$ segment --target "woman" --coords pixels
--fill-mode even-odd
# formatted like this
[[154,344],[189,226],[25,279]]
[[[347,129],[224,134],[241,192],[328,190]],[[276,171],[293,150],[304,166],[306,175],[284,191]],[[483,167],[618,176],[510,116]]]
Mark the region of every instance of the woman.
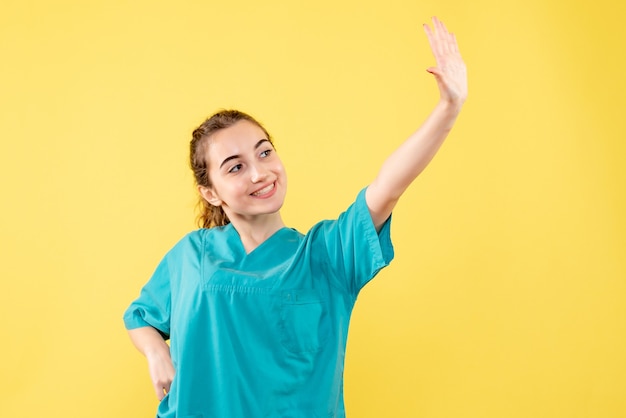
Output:
[[194,131],[190,157],[203,207],[200,229],[187,235],[168,252],[139,296],[125,312],[125,324],[136,347],[147,357],[153,386],[160,401],[157,417],[344,417],[343,392],[343,368],[349,318],[360,289],[393,259],[389,230],[391,213],[403,192],[429,163],[451,129],[467,95],[466,70],[454,37],[437,18],[433,18],[433,28],[423,25],[438,66],[427,69],[436,77],[441,99],[423,125],[386,160],[374,181],[359,193],[355,201],[337,220],[319,222],[305,235],[285,227],[280,214],[287,183],[285,172],[267,131],[250,116],[238,111],[222,111],[212,116]]

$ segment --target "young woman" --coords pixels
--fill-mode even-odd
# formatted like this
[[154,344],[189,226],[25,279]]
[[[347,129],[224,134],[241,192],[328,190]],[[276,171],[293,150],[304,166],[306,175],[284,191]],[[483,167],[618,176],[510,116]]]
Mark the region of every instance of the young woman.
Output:
[[305,235],[285,227],[280,214],[286,191],[287,177],[267,131],[250,116],[234,110],[216,113],[193,132],[191,163],[203,204],[202,228],[187,235],[168,252],[139,296],[126,311],[124,321],[134,345],[147,357],[152,383],[160,402],[157,417],[344,417],[343,392],[343,366],[350,315],[360,289],[393,259],[389,230],[391,212],[407,187],[429,163],[451,129],[467,96],[466,69],[454,38],[439,19],[433,18],[433,28],[423,25],[438,66],[427,69],[434,75],[440,90],[440,100],[426,121],[386,160],[374,181],[359,193],[354,203],[334,221],[320,221]]

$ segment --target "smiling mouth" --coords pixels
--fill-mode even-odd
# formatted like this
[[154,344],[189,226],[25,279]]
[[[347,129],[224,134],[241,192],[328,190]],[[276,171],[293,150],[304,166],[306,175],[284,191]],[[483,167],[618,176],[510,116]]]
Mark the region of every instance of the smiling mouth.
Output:
[[251,194],[253,196],[262,196],[272,191],[275,187],[275,183],[271,183],[271,184]]

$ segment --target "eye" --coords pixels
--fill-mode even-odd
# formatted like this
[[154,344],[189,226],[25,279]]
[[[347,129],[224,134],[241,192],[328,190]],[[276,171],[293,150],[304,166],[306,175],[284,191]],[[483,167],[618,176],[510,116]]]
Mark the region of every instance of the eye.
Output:
[[235,173],[239,171],[242,167],[242,165],[240,164],[236,164],[227,171],[230,173]]
[[269,150],[265,150],[260,153],[260,157],[262,158],[266,158],[267,157],[271,154],[272,150],[273,149],[267,149]]

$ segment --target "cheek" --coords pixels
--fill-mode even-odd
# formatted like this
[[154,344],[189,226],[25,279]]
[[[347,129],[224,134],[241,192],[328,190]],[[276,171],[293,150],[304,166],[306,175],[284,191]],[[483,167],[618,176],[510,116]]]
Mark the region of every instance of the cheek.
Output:
[[242,191],[246,191],[246,184],[242,181],[230,179],[219,183],[219,189],[217,185],[214,187],[224,196],[231,194],[237,194]]
[[275,166],[274,171],[281,174],[282,176],[286,177],[286,170],[284,166],[280,160],[279,159]]

